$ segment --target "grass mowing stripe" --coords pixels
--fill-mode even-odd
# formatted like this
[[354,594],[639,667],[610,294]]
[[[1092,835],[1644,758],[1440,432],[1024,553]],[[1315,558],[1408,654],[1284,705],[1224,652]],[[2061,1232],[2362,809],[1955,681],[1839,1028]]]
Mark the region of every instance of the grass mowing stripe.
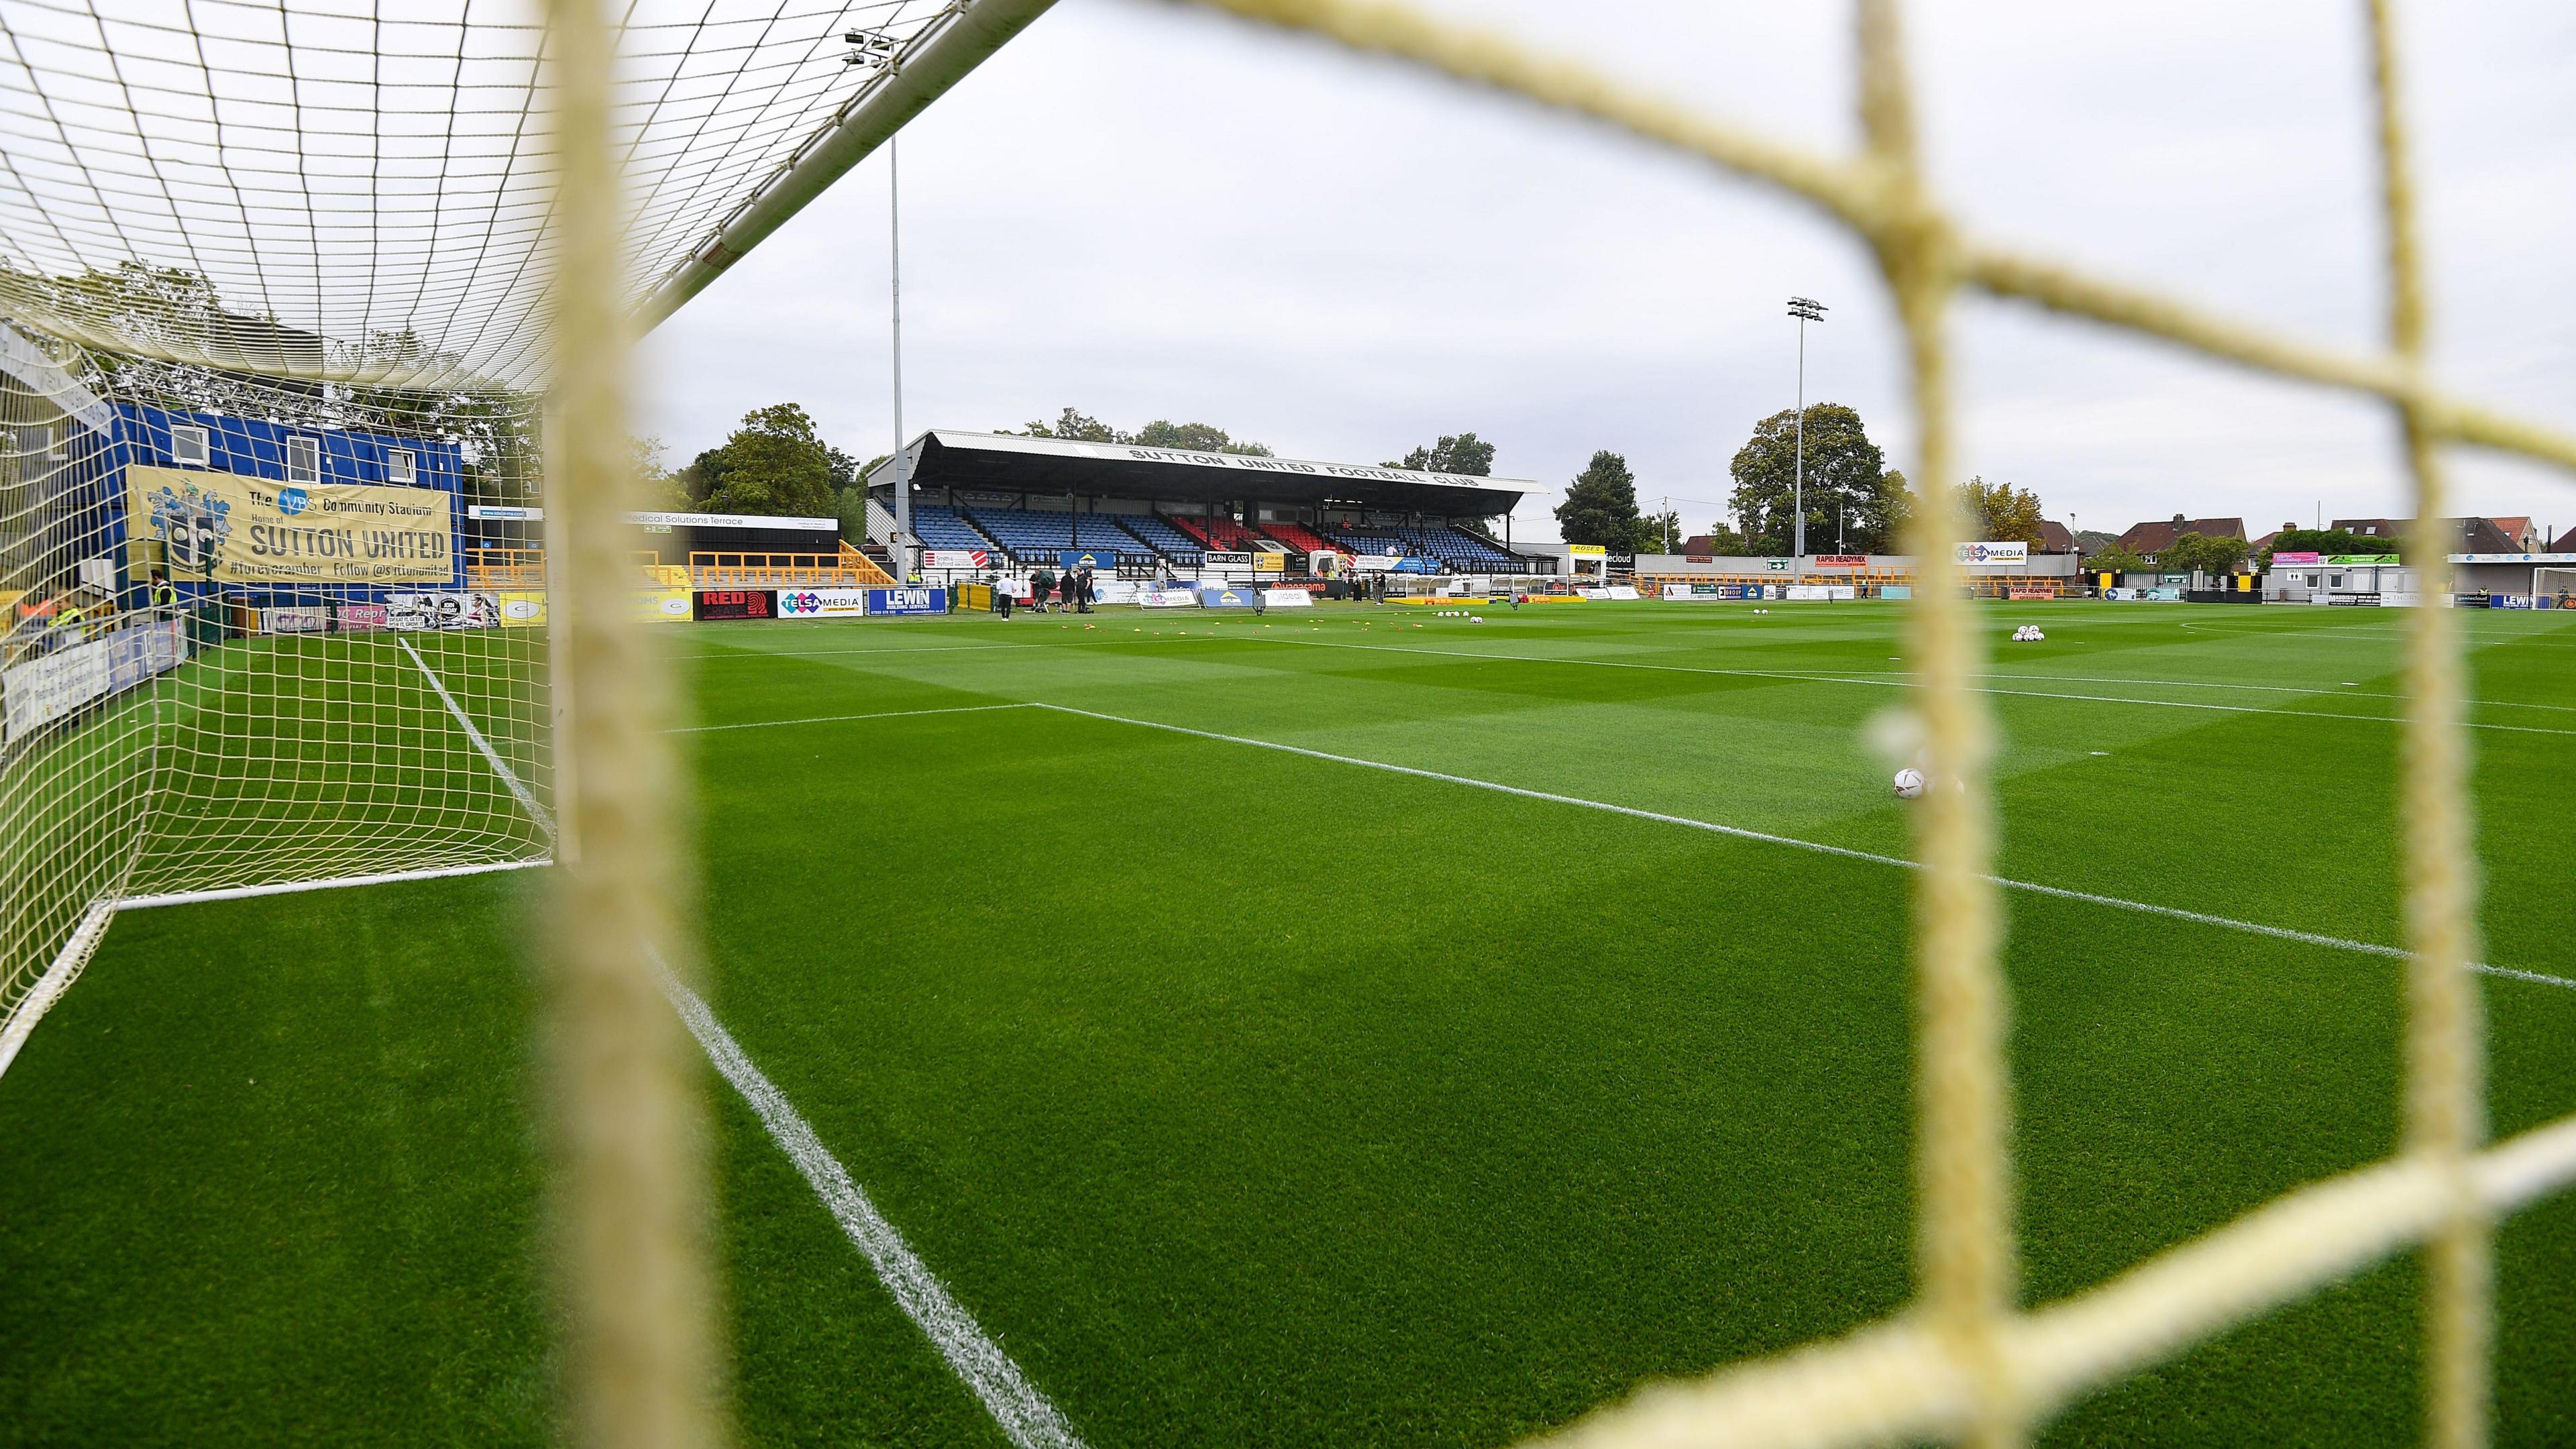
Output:
[[[1804,682],[1841,683],[1890,688],[1918,689],[1925,686],[1911,680],[1839,673],[1779,671],[1508,654],[1486,651],[1451,650],[1359,644],[1349,642],[1246,635],[1243,641],[1544,664],[1614,668]],[[2395,716],[2377,716],[2178,701],[1971,686],[1972,693],[2114,703],[2208,711],[2397,724],[2403,721]],[[2465,721],[2467,728],[2576,737],[2576,730]]]
[[395,640],[411,658],[472,742],[533,820],[551,840],[557,834],[553,817],[537,800],[533,793],[501,757],[447,689],[442,680],[407,638],[398,633]]
[[[1439,781],[1526,798],[1608,812],[1703,831],[1910,870],[1922,869],[1919,861],[1611,803],[1269,741],[1043,702],[1038,708],[1090,718],[1299,755],[1327,761]],[[2003,888],[2377,956],[2403,959],[2409,954],[2405,949],[2004,877],[1988,875],[1983,879]],[[2481,972],[2576,989],[2576,979],[2472,963]]]
[[1030,708],[1030,704],[1016,701],[972,706],[959,706],[753,721],[678,727],[663,732],[679,734],[766,728],[796,725]]
[[[2310,686],[2284,686],[2214,681],[2193,681],[2110,676],[2064,676],[2001,672],[1990,672],[1987,678],[2010,681],[2132,684],[2146,686],[2243,690],[2345,698],[2402,701],[2409,696]],[[2576,714],[2576,706],[2520,701],[2466,699],[2462,704],[2490,708],[2534,709]],[[1824,671],[1802,672],[1802,676],[1866,678],[1918,675],[1919,671],[1903,670],[1895,671]]]
[[818,1138],[806,1120],[743,1051],[701,999],[657,959],[662,988],[718,1070],[753,1109],[896,1300],[981,1401],[1018,1449],[1083,1449],[1082,1442],[1058,1410],[954,1298]]

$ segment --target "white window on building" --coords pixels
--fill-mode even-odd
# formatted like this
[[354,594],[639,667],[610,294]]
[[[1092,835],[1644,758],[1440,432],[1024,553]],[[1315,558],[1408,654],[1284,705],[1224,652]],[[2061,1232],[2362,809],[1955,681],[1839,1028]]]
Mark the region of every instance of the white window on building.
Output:
[[204,468],[210,466],[210,436],[207,427],[190,425],[174,425],[171,430],[171,459],[176,466]]
[[319,482],[319,454],[318,439],[291,435],[285,442],[285,458],[287,482],[312,484]]
[[413,485],[417,480],[416,453],[406,449],[388,449],[386,455],[386,475],[389,483],[397,485]]

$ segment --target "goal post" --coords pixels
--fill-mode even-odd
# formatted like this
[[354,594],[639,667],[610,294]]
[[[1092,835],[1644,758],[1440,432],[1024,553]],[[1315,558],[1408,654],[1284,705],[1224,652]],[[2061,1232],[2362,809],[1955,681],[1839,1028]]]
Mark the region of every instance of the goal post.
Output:
[[2576,567],[2560,566],[2541,566],[2534,569],[2531,597],[2536,608],[2555,609],[2576,609]]

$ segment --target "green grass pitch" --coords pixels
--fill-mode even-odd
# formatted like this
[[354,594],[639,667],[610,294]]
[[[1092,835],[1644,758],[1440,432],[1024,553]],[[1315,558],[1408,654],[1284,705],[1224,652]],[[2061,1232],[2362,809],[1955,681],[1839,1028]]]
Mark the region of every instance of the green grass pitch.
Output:
[[[1387,606],[1270,614],[699,626],[671,632],[701,727],[682,738],[698,790],[708,1003],[917,1252],[1090,1445],[1496,1445],[1637,1387],[1846,1330],[1901,1306],[1910,1290],[1908,873],[1890,865],[1586,807],[1584,800],[1887,856],[1909,848],[1870,722],[1911,695],[1895,607],[1592,604],[1452,620]],[[0,1444],[543,1443],[554,1435],[530,1061],[529,909],[544,883],[524,872],[130,912],[0,1084]],[[1991,607],[2003,876],[2370,943],[2396,941],[2397,612],[2064,604]],[[2396,1139],[2399,962],[2059,896],[2009,892],[2015,1135],[2025,1299],[2069,1294],[2304,1182],[2387,1154]],[[887,1293],[743,1101],[711,1073],[735,1402],[749,1444],[1002,1444],[1000,1431]],[[2403,1257],[2081,1404],[2048,1431],[2063,1445],[2409,1443],[2416,1437],[2416,1269]],[[2569,783],[2576,742],[2576,628],[2550,615],[2467,613],[2487,961],[2576,978]],[[2576,1443],[2576,1198],[2513,1218],[2500,1238],[2498,1442]],[[2576,988],[2488,976],[2492,1119],[2501,1136],[2576,1109]],[[434,698],[391,678],[355,691],[442,763],[436,785],[502,849],[527,842]],[[301,795],[244,775],[209,818],[287,821]],[[470,677],[472,641],[440,640],[434,660]],[[510,708],[468,696],[497,737]]]

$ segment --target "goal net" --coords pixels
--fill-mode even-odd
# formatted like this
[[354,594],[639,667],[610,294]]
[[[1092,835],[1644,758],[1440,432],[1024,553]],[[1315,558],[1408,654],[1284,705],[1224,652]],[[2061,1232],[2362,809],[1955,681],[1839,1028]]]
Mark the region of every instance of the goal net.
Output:
[[2536,607],[2550,609],[2576,609],[2576,568],[2544,566],[2534,570],[2532,596]]
[[[124,900],[535,863],[549,858],[553,805],[540,392],[554,379],[548,305],[557,201],[543,11],[454,0],[208,0],[179,10],[148,0],[74,0],[0,15],[0,560],[0,836],[13,882],[0,932],[0,1071]],[[622,178],[627,262],[609,284],[646,323],[668,312],[1042,4],[897,0],[780,6],[749,0],[641,0],[621,8],[608,147]],[[985,45],[938,44],[981,27]]]

